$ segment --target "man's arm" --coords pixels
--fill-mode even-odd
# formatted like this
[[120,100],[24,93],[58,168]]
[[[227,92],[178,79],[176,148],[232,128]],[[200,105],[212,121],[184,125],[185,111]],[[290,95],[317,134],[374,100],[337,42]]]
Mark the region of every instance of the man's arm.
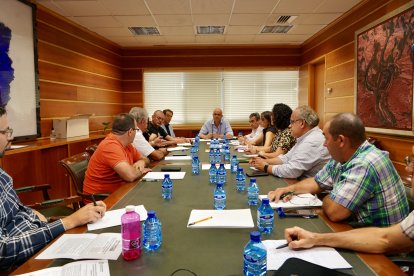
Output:
[[322,207],[324,212],[328,217],[331,221],[336,222],[344,220],[348,218],[352,213],[349,209],[333,201],[329,196],[325,196],[323,200],[323,203]]
[[225,120],[225,132],[224,132],[226,137],[229,139],[233,138],[234,134],[233,130],[232,129],[229,121],[227,120]]
[[[129,162],[124,161],[120,161],[114,168],[114,169],[120,177],[124,180],[128,182],[132,182],[133,181],[140,177],[142,174],[143,173],[139,170],[138,170],[128,163]],[[142,162],[140,159],[138,162]]]
[[[315,178],[307,178],[293,185],[290,185],[286,187],[280,188],[275,189],[277,190],[271,191],[269,192],[267,196],[270,200],[271,201],[278,201],[282,195],[287,193],[292,192],[295,194],[311,193],[314,194],[320,193],[322,190],[314,179]],[[292,196],[287,196],[283,198],[284,201],[288,201],[291,197]]]
[[162,160],[168,153],[167,149],[165,148],[161,148],[157,150],[155,150],[149,155],[150,159],[157,161]]
[[212,128],[212,126],[210,121],[208,121],[204,123],[199,133],[200,137],[200,138],[204,139],[208,139],[212,138],[212,131],[209,130],[208,126],[209,124]]
[[289,242],[289,247],[293,249],[304,248],[310,248],[316,246],[325,246],[348,249],[361,252],[374,253],[383,253],[406,252],[414,250],[414,241],[409,238],[402,232],[400,224],[397,224],[390,227],[384,228],[371,227],[354,229],[349,231],[333,233],[313,233],[298,227],[296,227],[285,229],[285,239]]

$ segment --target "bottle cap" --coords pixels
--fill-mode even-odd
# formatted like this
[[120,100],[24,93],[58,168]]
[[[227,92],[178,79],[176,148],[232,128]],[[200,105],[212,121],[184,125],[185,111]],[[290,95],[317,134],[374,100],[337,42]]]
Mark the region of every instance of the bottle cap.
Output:
[[237,156],[235,155],[233,155],[233,158],[237,158]]
[[154,218],[156,214],[157,213],[153,210],[150,210],[147,212],[148,218]]
[[263,198],[262,201],[263,204],[269,204],[269,198]]
[[128,212],[136,211],[135,210],[135,206],[133,205],[129,205],[125,207],[125,211]]
[[239,172],[243,172],[243,168],[240,168],[239,166],[238,171]]
[[170,176],[170,174],[164,174],[164,178],[169,178]]
[[256,178],[250,178],[250,183],[256,183]]
[[260,242],[260,232],[256,231],[254,231],[250,233],[250,239],[254,241]]

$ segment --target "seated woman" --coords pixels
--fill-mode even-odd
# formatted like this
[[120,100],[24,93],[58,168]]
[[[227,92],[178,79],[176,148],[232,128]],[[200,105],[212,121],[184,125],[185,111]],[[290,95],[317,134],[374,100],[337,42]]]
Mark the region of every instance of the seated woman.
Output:
[[272,113],[273,112],[267,111],[261,113],[259,125],[263,128],[262,133],[258,135],[256,139],[252,141],[247,143],[248,145],[247,151],[254,153],[259,152],[257,151],[270,152],[271,150],[271,145],[272,141],[275,136],[276,132],[276,128],[272,125]]
[[266,158],[273,158],[286,153],[295,145],[296,139],[291,135],[291,131],[289,127],[290,123],[290,118],[292,113],[292,109],[287,105],[282,103],[277,103],[279,104],[275,104],[272,110],[273,116],[274,125],[277,131],[271,145],[271,152],[259,151],[259,156]]

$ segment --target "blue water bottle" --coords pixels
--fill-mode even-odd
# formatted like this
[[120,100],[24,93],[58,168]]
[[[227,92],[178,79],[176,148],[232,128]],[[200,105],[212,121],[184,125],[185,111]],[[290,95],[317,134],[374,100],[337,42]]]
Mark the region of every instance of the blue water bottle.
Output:
[[200,163],[198,157],[199,156],[195,156],[194,158],[193,156],[192,163],[192,175],[199,175],[200,173]]
[[222,158],[220,149],[218,148],[215,149],[215,155],[214,153],[215,157],[215,162],[217,163],[221,163]]
[[238,168],[238,171],[236,175],[236,191],[237,191],[241,192],[245,190],[245,184],[246,176],[245,176],[243,168]]
[[212,163],[216,163],[215,157],[215,153],[213,148],[210,148],[209,155],[209,162]]
[[221,163],[217,171],[217,180],[216,178],[217,184],[219,184],[224,185],[226,182],[226,170],[223,163]]
[[274,225],[274,212],[269,203],[269,199],[268,198],[264,198],[262,199],[262,203],[260,206],[257,211],[257,225],[259,232],[267,234],[269,234],[272,232]]
[[244,275],[249,276],[262,276],[266,275],[267,265],[267,253],[266,248],[263,244],[260,239],[260,232],[256,231],[250,233],[250,241],[246,245],[244,249],[244,258],[243,269]]
[[233,156],[230,162],[231,167],[230,169],[231,173],[235,173],[233,174],[237,173],[238,165],[239,163],[236,155],[233,155]]
[[171,199],[172,197],[172,192],[173,184],[169,174],[165,174],[162,183],[162,195],[164,199]]
[[143,224],[143,247],[148,251],[152,251],[156,250],[161,246],[162,240],[162,226],[160,221],[156,216],[156,212],[152,210],[151,210],[147,212],[148,217]]
[[222,184],[217,184],[215,189],[214,192],[214,208],[218,210],[221,210],[225,209],[226,205],[226,194]]
[[211,166],[209,170],[209,180],[210,184],[216,184],[217,174],[217,169],[215,163],[211,163]]
[[224,161],[230,161],[230,150],[228,145],[226,145],[223,150]]
[[193,145],[190,150],[191,158],[195,158],[193,157],[198,156],[197,147],[194,145]]
[[248,193],[247,196],[248,204],[251,205],[257,205],[258,203],[259,189],[256,182],[256,178],[250,178],[250,182],[248,187],[247,189]]

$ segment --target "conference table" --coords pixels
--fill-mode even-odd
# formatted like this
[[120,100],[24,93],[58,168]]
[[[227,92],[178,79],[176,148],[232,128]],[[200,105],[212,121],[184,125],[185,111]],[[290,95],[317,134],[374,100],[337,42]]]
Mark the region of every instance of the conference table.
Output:
[[[154,252],[144,252],[140,259],[128,262],[123,260],[121,255],[116,261],[109,261],[111,275],[243,275],[243,248],[249,240],[249,232],[257,230],[256,223],[256,214],[258,206],[248,206],[247,201],[247,192],[237,192],[235,188],[235,175],[227,171],[227,180],[225,186],[227,197],[226,209],[241,209],[250,208],[255,228],[187,228],[190,212],[194,209],[213,209],[213,197],[214,185],[209,184],[208,170],[201,170],[200,175],[191,175],[191,161],[173,161],[161,160],[152,171],[160,171],[160,167],[179,166],[186,174],[183,180],[173,180],[173,196],[171,200],[164,200],[161,195],[161,181],[132,183],[124,186],[110,196],[106,201],[107,205],[113,209],[123,208],[128,205],[144,205],[147,210],[155,210],[162,223],[162,232],[163,240],[161,248]],[[352,251],[344,250],[338,250],[343,257],[352,265],[352,269],[340,270],[351,275],[404,275],[399,268],[386,257],[380,254],[358,254]],[[341,231],[351,229],[349,225],[329,222],[320,211],[320,217],[311,219],[301,218],[285,218],[281,219],[275,214],[274,231],[269,235],[262,235],[262,239],[283,239],[284,229],[288,227],[299,226],[311,231],[323,232]],[[33,257],[17,269],[14,274],[24,273],[50,266],[60,266],[73,260],[37,260]],[[271,176],[257,177],[260,194],[264,194],[276,188],[288,185],[291,181]],[[202,163],[208,163],[207,142],[200,142],[199,157]],[[96,233],[113,232],[120,232],[120,226],[90,232]],[[79,227],[66,233],[82,233],[86,231],[86,227]],[[247,171],[251,170],[248,163],[239,163]],[[232,154],[242,155],[231,148]],[[267,272],[268,276],[272,274],[272,270]],[[248,184],[249,177],[245,180]]]

